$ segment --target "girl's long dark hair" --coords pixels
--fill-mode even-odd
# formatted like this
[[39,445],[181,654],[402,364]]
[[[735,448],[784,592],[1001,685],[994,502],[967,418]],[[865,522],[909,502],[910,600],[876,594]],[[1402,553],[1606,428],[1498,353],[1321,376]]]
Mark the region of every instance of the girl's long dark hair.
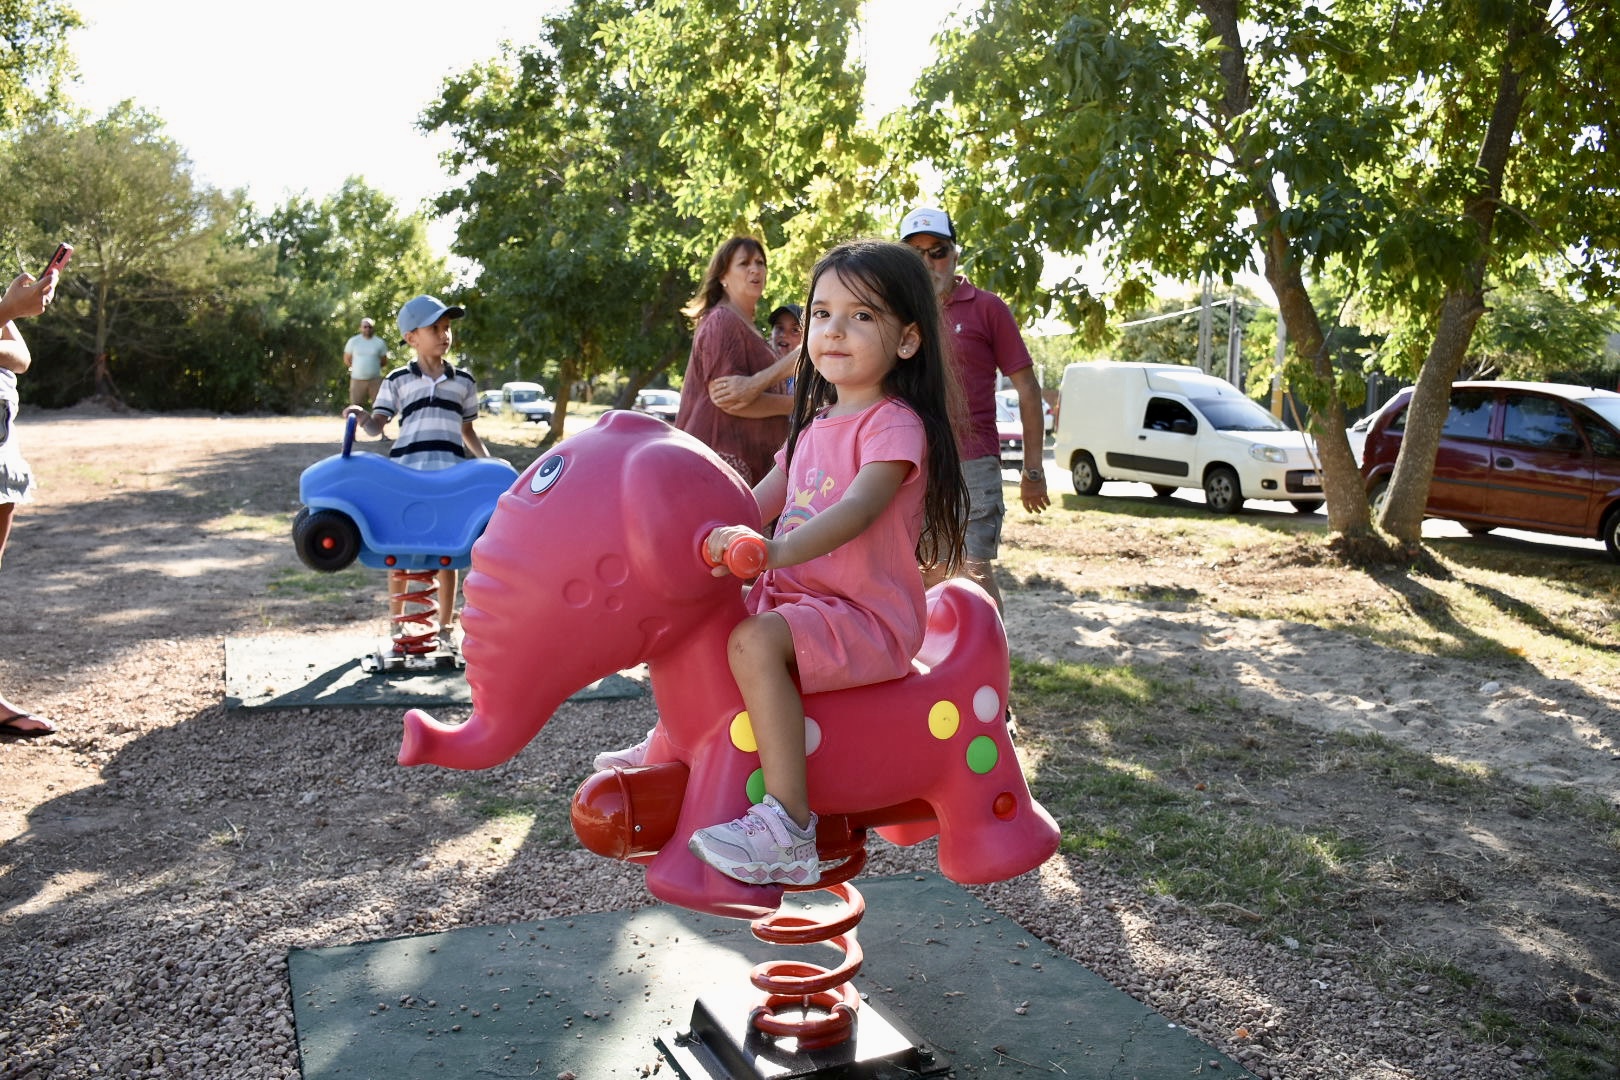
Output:
[[897,362],[884,380],[885,393],[906,403],[923,423],[927,440],[926,483],[923,526],[915,556],[924,571],[940,568],[953,573],[961,563],[968,503],[955,434],[964,423],[965,412],[935,289],[918,253],[907,245],[879,240],[860,240],[842,244],[828,252],[813,269],[806,303],[806,341],[799,353],[786,453],[790,463],[799,435],[821,410],[836,402],[836,388],[818,373],[809,359],[809,320],[818,281],[825,273],[833,273],[866,304],[897,317],[901,325],[916,324],[920,337],[918,352]]

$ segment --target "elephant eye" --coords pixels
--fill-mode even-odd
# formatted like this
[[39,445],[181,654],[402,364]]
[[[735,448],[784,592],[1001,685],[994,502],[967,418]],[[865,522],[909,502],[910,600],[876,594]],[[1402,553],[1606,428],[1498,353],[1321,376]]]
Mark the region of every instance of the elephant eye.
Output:
[[544,492],[554,485],[564,468],[564,459],[560,454],[549,458],[542,462],[531,478],[530,485],[531,492],[539,494]]

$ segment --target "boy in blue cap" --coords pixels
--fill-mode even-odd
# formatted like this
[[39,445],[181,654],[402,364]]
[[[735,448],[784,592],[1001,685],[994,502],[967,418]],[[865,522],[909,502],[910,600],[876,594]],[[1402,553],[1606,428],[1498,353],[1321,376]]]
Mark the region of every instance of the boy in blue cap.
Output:
[[[358,417],[358,426],[374,437],[381,437],[388,421],[397,418],[400,429],[388,456],[412,468],[435,470],[449,467],[470,456],[490,456],[473,427],[479,412],[477,384],[469,373],[458,369],[445,360],[452,343],[451,321],[465,315],[464,308],[446,305],[433,296],[419,295],[403,305],[396,322],[405,342],[416,355],[405,367],[392,371],[384,378],[370,412],[360,405],[348,405],[343,415]],[[449,569],[438,571],[439,645],[449,649],[458,573]],[[389,572],[391,613],[397,615],[400,603],[392,598],[399,590],[398,571]]]

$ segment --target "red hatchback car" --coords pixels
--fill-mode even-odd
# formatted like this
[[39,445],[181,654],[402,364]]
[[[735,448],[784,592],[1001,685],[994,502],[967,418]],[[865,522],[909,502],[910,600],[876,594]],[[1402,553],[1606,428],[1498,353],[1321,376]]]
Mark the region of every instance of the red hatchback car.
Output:
[[[1570,385],[1510,382],[1460,382],[1453,385],[1450,407],[1440,442],[1426,508],[1427,516],[1456,520],[1476,534],[1502,527],[1603,539],[1611,556],[1620,559],[1620,393]],[[1403,436],[1412,390],[1403,389],[1379,415],[1367,436],[1361,471],[1369,496],[1375,505],[1387,486]]]

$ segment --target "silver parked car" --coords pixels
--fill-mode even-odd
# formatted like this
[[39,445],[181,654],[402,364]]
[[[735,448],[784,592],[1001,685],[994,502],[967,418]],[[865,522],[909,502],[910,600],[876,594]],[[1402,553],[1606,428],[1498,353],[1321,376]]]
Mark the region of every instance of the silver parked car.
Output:
[[672,423],[679,412],[681,398],[679,392],[669,389],[645,389],[638,392],[633,409],[658,417]]

